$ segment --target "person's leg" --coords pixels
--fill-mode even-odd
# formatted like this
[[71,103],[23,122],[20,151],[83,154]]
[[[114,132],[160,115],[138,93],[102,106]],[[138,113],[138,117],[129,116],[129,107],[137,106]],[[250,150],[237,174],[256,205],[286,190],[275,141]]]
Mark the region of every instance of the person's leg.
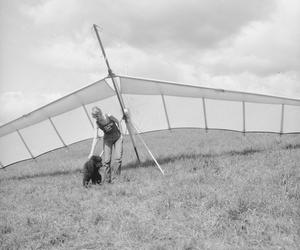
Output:
[[112,142],[104,140],[103,142],[104,158],[104,164],[103,164],[105,171],[105,176],[104,181],[110,183],[111,181],[111,158],[112,146]]
[[121,135],[119,139],[114,143],[114,151],[115,167],[114,171],[115,175],[120,175],[121,173],[122,156],[123,154],[123,136]]

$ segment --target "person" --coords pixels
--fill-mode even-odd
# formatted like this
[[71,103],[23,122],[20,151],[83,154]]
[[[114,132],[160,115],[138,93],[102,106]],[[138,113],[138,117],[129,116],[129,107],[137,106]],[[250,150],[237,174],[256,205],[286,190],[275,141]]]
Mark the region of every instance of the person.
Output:
[[88,158],[90,158],[94,155],[95,147],[97,142],[98,136],[98,129],[102,130],[104,134],[103,141],[103,153],[104,157],[103,161],[103,165],[105,169],[105,174],[104,181],[111,184],[112,176],[111,161],[113,149],[114,149],[115,166],[114,171],[114,176],[119,176],[121,173],[121,169],[123,149],[123,137],[121,132],[121,128],[118,119],[111,115],[105,114],[102,111],[99,107],[96,106],[92,108],[92,116],[95,120],[94,121],[94,133],[92,145],[90,153]]

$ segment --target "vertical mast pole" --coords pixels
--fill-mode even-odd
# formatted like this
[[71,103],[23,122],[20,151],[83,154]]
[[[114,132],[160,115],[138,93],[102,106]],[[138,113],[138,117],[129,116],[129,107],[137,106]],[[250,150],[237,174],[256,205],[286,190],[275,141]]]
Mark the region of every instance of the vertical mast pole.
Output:
[[126,126],[130,136],[131,141],[133,145],[138,161],[140,162],[140,160],[138,152],[134,141],[133,136],[131,132],[130,126],[128,122],[127,117],[124,110],[125,109],[123,100],[120,93],[115,81],[114,76],[115,76],[110,67],[105,51],[99,35],[96,24],[94,24],[93,27],[97,37],[102,53],[105,60],[106,65],[108,70],[109,77],[111,78],[119,103],[121,107],[122,112],[125,122]]

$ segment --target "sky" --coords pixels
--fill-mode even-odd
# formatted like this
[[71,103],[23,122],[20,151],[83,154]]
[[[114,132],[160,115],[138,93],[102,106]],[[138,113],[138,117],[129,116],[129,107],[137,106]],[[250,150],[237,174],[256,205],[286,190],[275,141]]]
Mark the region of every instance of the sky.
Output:
[[107,70],[92,25],[97,24],[100,28],[100,35],[105,47],[109,61],[114,73],[119,74],[191,84],[208,87],[251,92],[300,99],[300,1],[296,0],[153,0],[88,0],[0,0],[0,125],[8,122],[56,99],[107,76]]

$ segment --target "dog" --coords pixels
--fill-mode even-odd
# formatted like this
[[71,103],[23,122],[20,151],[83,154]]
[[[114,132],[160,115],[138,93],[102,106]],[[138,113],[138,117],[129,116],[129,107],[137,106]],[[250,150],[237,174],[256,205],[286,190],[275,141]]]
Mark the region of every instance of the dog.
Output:
[[83,171],[83,186],[87,188],[91,180],[92,184],[101,184],[102,180],[102,177],[100,173],[99,174],[99,170],[102,166],[102,158],[99,156],[93,156],[84,164]]

